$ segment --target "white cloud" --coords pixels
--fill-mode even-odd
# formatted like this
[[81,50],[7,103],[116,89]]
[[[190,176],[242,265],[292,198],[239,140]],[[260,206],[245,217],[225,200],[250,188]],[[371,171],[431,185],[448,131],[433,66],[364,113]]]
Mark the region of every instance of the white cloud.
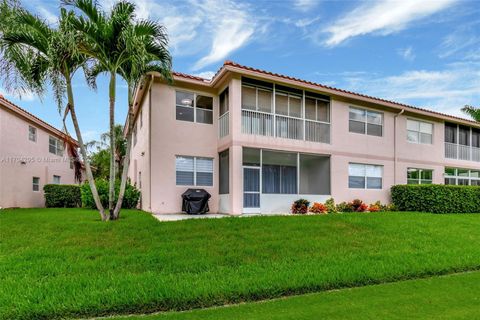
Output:
[[303,28],[308,26],[316,22],[320,19],[320,17],[316,17],[314,18],[305,18],[298,20],[294,23],[294,25],[300,28]]
[[397,51],[400,56],[404,59],[408,61],[413,61],[415,58],[416,57],[411,46],[408,47],[400,49]]
[[47,21],[47,23],[52,24],[56,24],[58,21],[58,17],[53,13],[46,8],[42,6],[38,6],[37,8],[39,15]]
[[211,30],[212,34],[212,42],[210,52],[204,57],[197,61],[193,67],[194,70],[198,70],[206,66],[223,59],[231,53],[241,47],[249,41],[253,34],[255,29],[255,20],[250,17],[245,6],[240,6],[228,0],[222,1],[206,0],[199,8],[203,9],[208,21],[212,26]]
[[326,28],[325,32],[330,35],[323,44],[332,47],[338,45],[351,38],[372,33],[387,35],[404,29],[411,23],[445,9],[453,4],[457,0],[426,0],[422,1],[414,0],[380,0],[375,1],[370,1],[356,8],[334,22],[332,26]]
[[478,35],[478,28],[480,23],[480,19],[476,21],[471,21],[462,25],[458,27],[444,38],[440,46],[439,51],[440,51],[439,56],[441,58],[446,58],[455,55],[459,53],[466,56],[470,55],[477,49],[480,42],[480,35]]
[[318,4],[318,0],[294,0],[293,2],[294,8],[300,11],[307,11],[311,9],[317,5]]
[[206,79],[208,79],[209,80],[213,78],[216,73],[217,72],[211,71],[203,71],[205,72],[201,72],[193,75],[196,76]]
[[399,75],[389,76],[373,76],[360,75],[355,78],[346,79],[345,84],[349,89],[353,91],[414,105],[445,113],[463,116],[460,111],[461,107],[467,104],[478,105],[480,100],[480,63],[472,62],[450,64],[444,70],[413,70],[405,72]]

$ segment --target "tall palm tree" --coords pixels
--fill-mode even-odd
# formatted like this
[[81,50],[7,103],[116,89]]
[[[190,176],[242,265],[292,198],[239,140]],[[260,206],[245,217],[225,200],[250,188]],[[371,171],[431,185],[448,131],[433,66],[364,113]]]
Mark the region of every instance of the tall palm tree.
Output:
[[59,111],[63,108],[64,98],[67,97],[66,114],[70,113],[85,166],[86,175],[98,210],[103,221],[107,219],[97,191],[76,115],[75,104],[72,83],[73,77],[78,70],[84,67],[87,60],[86,56],[78,52],[76,35],[71,28],[71,22],[74,14],[62,8],[58,27],[53,28],[37,16],[30,13],[14,3],[3,2],[0,13],[0,20],[6,17],[12,27],[6,27],[2,25],[0,41],[0,73],[4,78],[8,89],[19,89],[32,91],[40,95],[44,93],[47,86],[51,85],[56,100],[58,104]]
[[109,14],[104,13],[93,0],[64,0],[63,3],[73,7],[80,11],[83,15],[75,18],[72,25],[81,34],[82,38],[79,45],[80,51],[95,61],[93,69],[93,74],[98,74],[103,72],[109,74],[109,103],[110,145],[111,151],[110,168],[109,191],[109,205],[110,219],[115,219],[114,212],[115,184],[115,133],[114,129],[115,123],[115,114],[116,88],[117,75],[122,65],[131,58],[127,44],[125,31],[134,18],[135,5],[126,1],[121,1],[115,4]]
[[114,217],[119,217],[126,185],[131,153],[132,137],[134,126],[134,96],[140,86],[145,85],[145,79],[148,73],[157,73],[170,83],[172,80],[171,70],[172,66],[172,60],[168,48],[168,39],[164,27],[157,23],[148,21],[133,22],[129,27],[126,33],[128,35],[127,40],[130,44],[127,43],[127,47],[132,48],[130,55],[132,59],[126,61],[120,68],[120,74],[127,83],[128,87],[128,119],[126,131],[126,150],[123,165],[123,169],[118,199],[114,211]]
[[474,120],[478,122],[480,122],[480,108],[468,105],[466,105],[460,110],[463,112]]
[[[76,29],[85,34],[86,42],[91,55],[99,62],[92,69],[90,74],[92,82],[101,73],[109,73],[112,80],[117,73],[128,83],[128,120],[126,133],[126,150],[123,165],[120,188],[117,202],[110,218],[118,220],[126,186],[134,121],[134,96],[137,90],[144,82],[146,74],[150,72],[157,72],[167,81],[171,82],[171,57],[168,51],[168,40],[164,27],[157,23],[147,20],[135,21],[135,5],[125,1],[117,3],[113,8],[109,17],[105,16],[91,0],[66,0],[65,3],[72,5],[83,12],[88,19],[79,18]],[[97,36],[100,31],[105,36]],[[99,42],[106,41],[107,45]]]

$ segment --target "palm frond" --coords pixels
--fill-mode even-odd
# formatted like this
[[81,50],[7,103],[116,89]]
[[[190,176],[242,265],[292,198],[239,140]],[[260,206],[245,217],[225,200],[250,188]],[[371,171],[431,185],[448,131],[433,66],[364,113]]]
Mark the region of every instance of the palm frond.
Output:
[[469,116],[474,120],[478,122],[480,122],[480,108],[475,107],[468,105],[466,105],[460,110],[464,113]]

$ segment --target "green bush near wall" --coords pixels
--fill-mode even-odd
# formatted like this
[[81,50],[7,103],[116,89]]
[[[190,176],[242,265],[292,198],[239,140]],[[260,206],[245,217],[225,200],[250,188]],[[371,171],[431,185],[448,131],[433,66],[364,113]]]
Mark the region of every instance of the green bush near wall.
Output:
[[[126,187],[125,193],[122,205],[122,208],[127,209],[131,209],[136,208],[140,198],[141,192],[134,186],[128,180]],[[96,179],[95,181],[100,200],[104,208],[108,208],[108,198],[109,184],[107,180],[101,179]],[[90,187],[88,183],[84,183],[81,187],[81,198],[82,206],[86,208],[96,209],[96,207],[91,191]],[[117,180],[115,184],[115,202],[117,201],[119,190],[120,185],[120,181]]]
[[44,186],[45,206],[51,208],[73,208],[81,206],[81,196],[80,187],[77,185],[64,185],[52,184],[48,184]]
[[403,211],[431,212],[432,213],[480,213],[480,187],[476,186],[431,185],[396,185],[391,188],[392,200],[398,210]]

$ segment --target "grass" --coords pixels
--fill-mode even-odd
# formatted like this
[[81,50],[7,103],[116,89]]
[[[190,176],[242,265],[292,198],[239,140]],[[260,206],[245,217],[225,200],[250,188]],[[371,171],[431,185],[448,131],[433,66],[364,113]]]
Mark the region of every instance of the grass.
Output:
[[480,302],[478,295],[478,283],[480,283],[480,272],[469,273],[400,282],[332,291],[260,302],[249,303],[232,306],[191,311],[187,312],[174,312],[148,316],[114,318],[118,320],[191,320],[195,319],[212,320],[228,319],[247,320],[292,320],[329,319],[333,320],[382,319],[426,319],[473,319],[478,318],[478,306]]
[[0,318],[47,319],[67,317],[82,317],[188,309],[273,298],[281,296],[430,276],[462,271],[480,269],[480,215],[439,215],[412,213],[378,213],[291,217],[291,216],[189,220],[177,222],[159,223],[147,213],[126,210],[120,222],[102,223],[95,212],[81,209],[26,209],[22,210],[1,210],[0,215]]

